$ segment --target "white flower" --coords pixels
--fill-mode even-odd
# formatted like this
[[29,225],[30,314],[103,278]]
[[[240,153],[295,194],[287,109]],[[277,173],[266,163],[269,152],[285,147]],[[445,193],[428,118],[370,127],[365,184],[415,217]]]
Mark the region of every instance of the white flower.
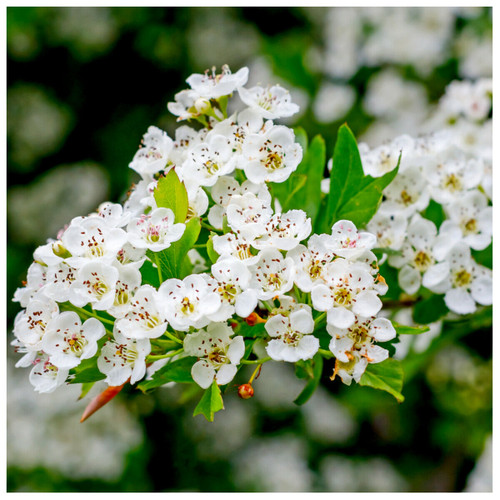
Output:
[[118,252],[116,258],[119,263],[123,265],[132,265],[138,269],[140,269],[146,259],[145,255],[147,250],[144,248],[134,248],[131,244],[127,242],[123,246]]
[[259,255],[259,261],[254,265],[249,268],[252,273],[252,278],[249,286],[257,291],[257,297],[261,300],[267,300],[284,294],[293,287],[295,272],[294,262],[290,257],[284,258],[279,250],[270,248],[261,251]]
[[302,147],[297,143],[295,143],[295,137],[293,131],[287,127],[278,125],[269,127],[263,134],[249,134],[243,146],[242,154],[244,158],[245,162],[242,167],[248,179],[253,182],[259,184],[265,182],[284,182],[297,167],[302,159]]
[[129,221],[132,216],[132,212],[127,212],[123,210],[123,206],[117,203],[105,202],[98,207],[97,215],[105,220],[106,224],[110,227],[122,227],[126,225]]
[[76,367],[84,359],[88,359],[94,356],[98,350],[97,341],[105,335],[105,329],[102,323],[94,318],[89,318],[82,324],[81,320],[77,313],[70,311],[66,311],[51,320],[47,326],[42,342],[43,351],[50,355],[49,362],[61,369],[68,369]]
[[150,340],[146,338],[134,339],[128,339],[115,330],[114,335],[114,339],[108,341],[103,345],[100,355],[97,360],[97,364],[99,371],[107,376],[105,382],[110,386],[119,386],[125,383],[130,377],[130,384],[134,384],[139,380],[143,378],[146,372],[146,364],[145,359],[151,350]]
[[77,277],[72,283],[69,289],[69,294],[68,298],[71,303],[78,307],[82,307],[89,303],[97,310],[106,310],[113,305],[119,273],[116,267],[101,261],[91,261],[84,265],[79,269]]
[[28,267],[26,285],[17,289],[14,294],[13,301],[19,302],[22,307],[26,307],[33,296],[36,293],[42,289],[46,282],[46,277],[47,267],[35,262],[34,262]]
[[405,240],[406,231],[408,222],[406,217],[400,213],[396,212],[390,213],[389,210],[383,210],[384,202],[382,202],[378,211],[377,212],[367,225],[367,229],[377,237],[377,246],[384,248],[389,248],[395,250],[400,250]]
[[215,66],[210,73],[208,69],[204,74],[193,74],[185,80],[199,96],[205,99],[217,99],[223,96],[231,94],[237,89],[245,85],[247,81],[249,70],[245,66],[232,75],[228,65],[223,65],[221,74],[215,74]]
[[357,315],[365,317],[375,316],[382,307],[382,303],[374,289],[374,279],[366,265],[358,262],[352,263],[341,257],[328,264],[327,263],[326,284],[316,284],[311,291],[311,299],[314,308],[319,311],[327,311],[327,322],[333,326],[340,328],[349,328],[354,322]]
[[268,344],[266,348],[267,353],[272,359],[293,362],[309,359],[315,355],[319,348],[319,339],[311,335],[314,330],[314,324],[311,309],[307,307],[292,312],[287,316],[279,314],[273,316],[268,319],[265,325],[265,329],[272,339]]
[[115,286],[115,294],[113,304],[107,308],[107,312],[116,318],[120,318],[124,316],[128,313],[130,303],[135,293],[141,284],[142,278],[140,271],[133,265],[122,265],[117,262],[113,265],[118,269],[118,277]]
[[291,116],[299,111],[299,106],[291,102],[289,91],[278,85],[265,88],[258,86],[247,89],[241,86],[238,90],[241,99],[246,105],[260,113],[264,119],[276,119],[282,117],[287,117]]
[[445,260],[430,267],[423,278],[423,285],[435,293],[445,293],[444,299],[447,306],[450,310],[458,314],[467,314],[475,312],[477,303],[484,305],[492,305],[492,271],[477,264],[471,256],[469,246],[463,242],[458,242],[447,254]]
[[232,196],[227,207],[227,217],[228,225],[237,233],[241,234],[242,238],[251,241],[265,233],[265,225],[270,221],[272,214],[272,209],[261,199],[251,192],[248,192],[243,195],[236,195]]
[[211,108],[210,103],[206,98],[202,98],[197,92],[191,89],[187,89],[179,92],[174,96],[176,102],[169,102],[167,105],[168,110],[174,115],[178,116],[177,121],[180,121],[195,118],[202,115]]
[[56,265],[48,265],[46,273],[46,284],[44,285],[43,292],[46,296],[58,302],[64,302],[69,300],[70,296],[71,285],[74,283],[78,275],[78,270],[67,264],[63,261],[62,261]]
[[35,360],[35,365],[31,371],[29,377],[30,383],[34,386],[34,390],[40,393],[50,393],[65,382],[69,372],[69,368],[59,368],[50,362],[47,355],[42,355],[41,357]]
[[313,234],[309,240],[307,249],[304,245],[299,245],[287,253],[287,256],[293,259],[296,269],[295,282],[300,289],[305,292],[310,292],[314,284],[318,282],[324,283],[326,279],[326,264],[332,261],[335,256],[333,235],[323,234],[319,235]]
[[204,215],[208,208],[209,200],[207,195],[203,188],[198,185],[197,182],[189,181],[185,180],[185,185],[188,197],[188,209],[187,213],[186,220],[189,220],[196,217],[200,217]]
[[454,202],[449,204],[446,208],[449,218],[442,223],[439,232],[434,249],[434,253],[437,259],[441,261],[454,244],[462,240],[475,250],[482,250],[490,245],[492,237],[492,207],[488,205],[486,197],[478,190],[470,190]]
[[127,234],[129,243],[137,248],[147,248],[154,252],[158,252],[167,248],[174,242],[179,240],[183,235],[185,228],[185,224],[181,223],[174,223],[175,216],[171,209],[162,207],[154,210],[149,215],[143,214],[141,217],[133,219],[127,226],[128,233]]
[[252,250],[250,243],[243,239],[232,233],[228,233],[222,236],[214,235],[213,238],[213,245],[215,252],[219,254],[222,257],[231,257],[236,259],[243,263],[247,266],[252,265],[257,263],[259,259],[259,255],[254,255],[251,250]]
[[433,249],[436,239],[437,229],[433,222],[422,217],[416,213],[408,226],[407,233],[407,240],[401,250],[403,255],[393,255],[389,256],[389,264],[400,269],[398,276],[398,282],[401,288],[408,294],[413,294],[417,292],[421,285],[422,281],[422,273],[425,273],[435,262],[433,253]]
[[[21,311],[16,317],[14,323],[14,334],[28,353],[35,353],[41,350],[41,346],[47,325],[52,318],[56,317],[59,313],[59,308],[56,302],[48,298],[41,294],[37,294],[27,305],[26,310]],[[33,361],[34,355],[31,358]]]
[[186,355],[195,356],[200,359],[193,365],[191,373],[194,381],[204,389],[208,388],[212,384],[214,377],[218,385],[224,385],[230,382],[234,377],[237,371],[237,366],[244,354],[245,348],[243,337],[239,336],[231,338],[233,332],[231,328],[224,323],[211,323],[206,330],[200,330],[191,334],[186,335],[184,342],[184,348]]
[[90,260],[100,259],[106,262],[111,263],[116,257],[117,253],[125,243],[127,239],[127,235],[125,231],[119,228],[109,227],[104,219],[98,216],[93,216],[85,218],[75,218],[62,236],[62,242],[65,248],[71,253],[72,257],[65,259],[68,264],[74,267],[78,268],[82,266]]
[[135,339],[154,338],[160,337],[165,331],[168,324],[165,316],[163,312],[164,306],[156,289],[150,285],[142,285],[135,293],[132,299],[129,300],[129,307],[125,315],[115,322],[115,329],[122,335],[127,338]]
[[180,173],[183,179],[195,182],[199,185],[209,187],[214,185],[220,176],[226,175],[232,173],[236,166],[236,159],[234,155],[228,138],[222,135],[213,135],[207,141],[197,145],[190,149],[188,154],[188,158],[183,164]]
[[211,315],[217,313],[221,304],[220,296],[212,290],[202,275],[188,275],[183,281],[173,278],[167,280],[161,284],[158,292],[165,316],[174,329],[180,331],[188,331],[190,327],[199,328],[205,327],[211,320]]
[[247,266],[240,261],[230,258],[220,258],[217,262],[213,264],[211,269],[213,278],[208,280],[209,286],[221,297],[221,307],[216,316],[212,318],[215,321],[223,321],[229,319],[235,312],[239,317],[247,318],[257,305],[257,296],[256,291],[249,288],[251,274]]
[[357,317],[354,323],[348,328],[344,329],[335,327],[328,324],[326,328],[332,338],[328,347],[338,360],[344,363],[348,363],[353,360],[355,350],[370,363],[377,363],[382,361],[387,358],[389,354],[387,350],[374,344],[375,341],[381,342],[385,342],[395,338],[396,332],[391,322],[385,318],[374,318],[362,319]]
[[164,170],[170,164],[169,159],[169,155],[173,147],[173,143],[172,138],[168,137],[167,133],[154,126],[150,126],[147,131],[143,136],[142,145],[136,153],[129,167],[134,170],[142,176],[147,175],[152,175]]
[[271,247],[286,251],[295,248],[300,242],[308,237],[312,230],[311,223],[311,219],[307,217],[306,213],[301,210],[291,210],[285,213],[273,215],[265,227],[265,234],[251,243],[255,248],[260,249]]
[[333,247],[332,249],[336,255],[343,257],[347,259],[354,260],[361,255],[367,250],[371,250],[376,245],[376,238],[374,234],[367,232],[359,232],[356,227],[351,221],[345,220],[341,220],[332,225],[332,239]]

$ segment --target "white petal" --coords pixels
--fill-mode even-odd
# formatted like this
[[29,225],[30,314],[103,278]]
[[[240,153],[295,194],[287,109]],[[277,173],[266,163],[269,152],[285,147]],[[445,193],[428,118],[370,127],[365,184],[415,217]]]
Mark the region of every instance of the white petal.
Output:
[[312,335],[305,335],[299,342],[296,350],[297,350],[300,355],[300,359],[304,360],[312,358],[317,352],[319,348],[319,339]]
[[246,290],[237,297],[235,304],[235,310],[237,315],[244,318],[248,317],[254,310],[256,307],[258,302],[257,297],[255,290]]
[[314,328],[314,321],[312,317],[311,311],[303,309],[291,313],[290,318],[290,322],[292,330],[302,333],[309,334],[313,332]]
[[404,265],[400,270],[398,274],[398,283],[401,288],[408,294],[412,295],[418,292],[421,284],[421,273],[416,269],[408,265]]
[[492,281],[491,277],[486,277],[481,277],[473,281],[471,285],[471,294],[474,300],[478,303],[482,305],[492,305]]
[[277,339],[274,339],[270,341],[266,347],[266,351],[269,356],[274,360],[279,361],[283,360],[282,351],[284,350],[285,346],[285,345],[281,340]]
[[392,322],[385,318],[376,318],[371,324],[370,330],[370,334],[374,339],[378,341],[383,342],[393,339],[396,335],[396,331],[391,323]]
[[357,295],[355,304],[354,304],[352,309],[354,313],[365,317],[374,316],[379,312],[382,306],[382,302],[375,292],[371,290],[367,290],[362,292]]
[[448,291],[445,295],[444,299],[447,306],[450,310],[458,314],[467,314],[475,312],[476,308],[475,301],[467,291],[463,289],[457,288]]
[[353,312],[343,307],[335,307],[327,311],[327,322],[335,327],[342,328],[349,328],[353,324],[355,320],[355,316]]
[[194,381],[204,389],[208,388],[212,383],[214,379],[215,373],[215,369],[204,360],[200,360],[193,365],[191,372]]
[[233,364],[226,364],[221,366],[218,371],[216,375],[216,380],[218,385],[224,385],[230,382],[234,377],[237,371],[237,366]]
[[238,336],[233,339],[232,340],[230,345],[227,351],[227,356],[232,364],[238,364],[243,356],[245,352],[245,346],[244,341],[242,336]]

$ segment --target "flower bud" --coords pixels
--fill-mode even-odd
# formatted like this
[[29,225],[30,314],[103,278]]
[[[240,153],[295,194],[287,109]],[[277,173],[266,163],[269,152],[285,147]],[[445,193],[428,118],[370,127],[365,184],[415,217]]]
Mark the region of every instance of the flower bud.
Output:
[[245,319],[246,323],[250,326],[254,326],[259,323],[264,323],[267,321],[262,318],[255,312],[253,312],[246,318]]
[[194,102],[194,107],[199,114],[204,114],[208,112],[211,107],[209,100],[203,98],[199,98]]
[[238,387],[238,393],[239,397],[243,399],[248,399],[254,396],[254,390],[251,384],[247,383],[243,384]]

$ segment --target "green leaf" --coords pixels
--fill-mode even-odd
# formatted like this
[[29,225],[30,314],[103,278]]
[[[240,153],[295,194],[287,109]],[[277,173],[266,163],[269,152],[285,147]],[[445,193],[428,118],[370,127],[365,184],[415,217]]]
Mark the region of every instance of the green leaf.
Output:
[[154,373],[151,380],[146,380],[138,385],[138,387],[141,391],[146,392],[152,389],[163,385],[169,382],[186,383],[192,383],[193,381],[191,374],[192,365],[196,362],[196,358],[189,356],[168,363]]
[[328,198],[324,229],[327,233],[336,221],[343,219],[351,220],[358,228],[366,225],[376,212],[383,196],[383,190],[394,178],[398,172],[399,164],[391,171],[380,177],[374,178],[364,174],[355,136],[345,123],[339,129],[337,140],[335,147],[331,175],[330,190]]
[[318,352],[314,357],[312,361],[312,373],[313,374],[309,373],[309,380],[302,391],[299,395],[293,402],[298,405],[302,405],[307,402],[312,395],[316,389],[319,383],[322,374],[323,366],[323,357]]
[[444,301],[444,295],[431,295],[430,297],[421,301],[416,303],[413,310],[413,321],[418,324],[423,325],[437,321],[448,313],[448,309]]
[[426,209],[422,212],[422,216],[430,220],[435,224],[438,229],[442,223],[446,218],[446,215],[442,206],[442,205],[431,199]]
[[218,411],[224,409],[223,401],[220,389],[215,379],[209,388],[205,390],[201,399],[194,411],[193,416],[195,416],[199,414],[203,414],[208,421],[214,421],[214,414]]
[[83,399],[88,393],[92,388],[94,386],[95,382],[87,382],[89,383],[84,383],[82,384],[81,393],[78,399],[79,400]]
[[389,358],[380,363],[369,364],[359,382],[360,386],[366,386],[385,391],[392,395],[400,403],[404,401],[404,397],[401,393],[403,382],[403,370],[399,361]]
[[397,333],[397,334],[401,335],[414,334],[420,334],[428,331],[431,329],[427,326],[419,326],[415,327],[403,325],[398,324],[393,322],[393,325]]
[[142,280],[142,285],[147,284],[152,286],[158,288],[160,284],[159,281],[158,271],[153,265],[151,261],[145,260],[143,264],[140,269]]
[[170,247],[160,252],[154,252],[147,250],[146,255],[155,263],[159,266],[162,278],[162,281],[172,278],[182,279],[191,272],[192,266],[187,253],[197,241],[201,229],[200,218],[193,218],[186,224],[186,228],[183,235],[180,240],[172,243]]
[[186,219],[188,210],[188,197],[186,189],[184,185],[179,179],[173,167],[167,174],[166,176],[160,178],[154,191],[154,196],[157,206],[171,209],[175,216],[175,222],[183,223]]
[[74,378],[70,379],[69,382],[70,384],[81,383],[92,383],[106,378],[106,375],[100,372],[97,366],[97,356],[89,359],[83,360],[79,365],[71,370],[75,374]]
[[219,254],[214,250],[213,241],[213,236],[217,234],[215,232],[211,232],[208,240],[206,248],[207,248],[207,253],[209,258],[212,263],[214,263],[218,260],[219,256]]
[[472,256],[477,263],[486,267],[492,270],[493,263],[493,259],[492,242],[488,247],[483,250],[472,250],[471,252]]

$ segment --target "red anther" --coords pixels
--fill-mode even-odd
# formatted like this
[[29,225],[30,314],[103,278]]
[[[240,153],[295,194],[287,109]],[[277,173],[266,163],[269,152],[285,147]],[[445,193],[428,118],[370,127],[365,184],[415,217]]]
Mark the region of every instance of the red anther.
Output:
[[251,384],[247,383],[243,384],[238,387],[238,396],[243,399],[248,399],[254,396],[254,390]]

